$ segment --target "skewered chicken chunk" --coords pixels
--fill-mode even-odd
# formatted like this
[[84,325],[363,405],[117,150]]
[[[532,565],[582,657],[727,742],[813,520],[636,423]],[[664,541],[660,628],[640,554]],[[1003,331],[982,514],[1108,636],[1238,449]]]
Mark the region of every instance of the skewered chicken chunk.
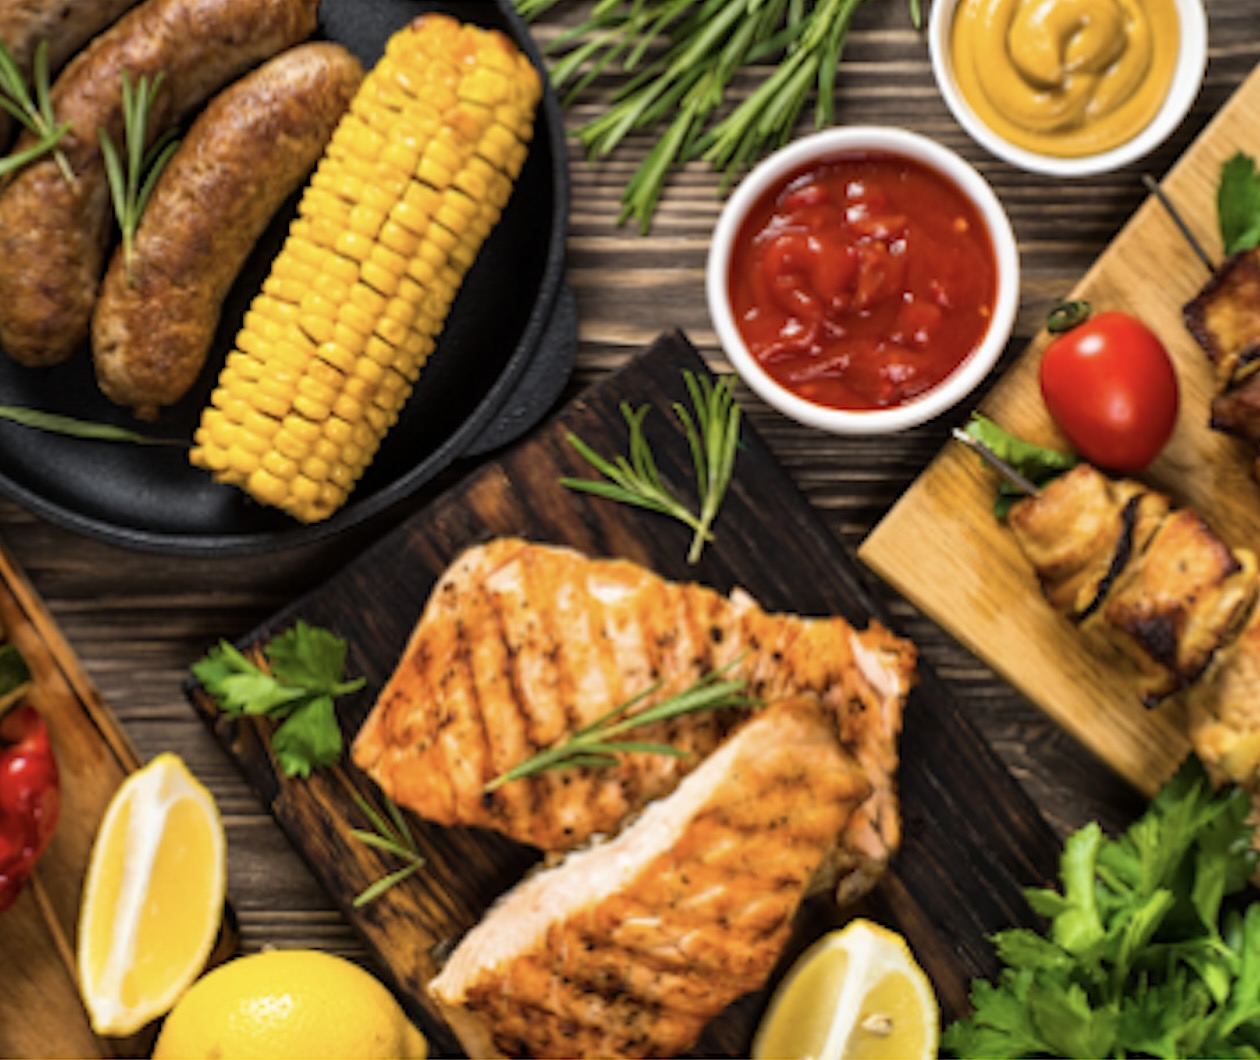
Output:
[[1169,499],[1131,480],[1112,480],[1091,466],[1082,463],[1044,488],[1039,495],[1014,505],[1008,520],[1022,551],[1037,572],[1049,602],[1081,626],[1083,632],[1117,648],[1137,670],[1139,694],[1148,706],[1196,682],[1220,650],[1233,641],[1255,607],[1258,587],[1256,557],[1247,549],[1232,550],[1192,509],[1172,509]]

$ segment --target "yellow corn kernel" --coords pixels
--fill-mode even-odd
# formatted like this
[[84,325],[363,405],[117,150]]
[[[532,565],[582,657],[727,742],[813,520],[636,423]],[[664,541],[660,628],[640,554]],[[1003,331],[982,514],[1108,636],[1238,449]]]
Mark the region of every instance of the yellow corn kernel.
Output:
[[[276,451],[293,460],[299,462],[305,459],[311,450],[311,443],[294,432],[286,423],[281,423],[273,439],[273,444]],[[288,419],[293,419],[292,415]]]
[[343,445],[351,439],[353,435],[352,429],[348,423],[335,416],[330,416],[324,423],[324,436],[334,444],[339,446]]
[[362,353],[367,337],[364,333],[350,326],[340,318],[335,326],[333,342],[343,347],[357,358]]
[[290,483],[271,474],[262,469],[255,468],[247,475],[247,489],[258,501],[275,506],[284,506],[290,491]]
[[309,456],[299,466],[300,477],[315,483],[321,483],[327,479],[332,465],[316,456]]
[[308,522],[317,521],[320,492],[320,484],[312,480],[304,474],[299,474],[289,485],[289,497],[296,513],[301,513],[297,516]]
[[367,401],[358,395],[348,392],[339,394],[331,410],[333,418],[340,422],[349,423],[362,417]]
[[258,454],[244,447],[237,442],[229,446],[227,453],[227,465],[234,473],[247,477],[260,466],[260,459]]
[[354,285],[349,291],[349,303],[363,314],[365,319],[374,318],[384,311],[389,299],[363,281]]
[[336,328],[334,327],[333,336],[319,345],[316,352],[319,359],[334,369],[343,376],[353,373],[358,362],[361,358],[356,354],[336,340]]
[[420,239],[419,235],[400,224],[396,218],[390,218],[385,222],[379,234],[379,242],[378,249],[384,247],[396,253],[404,259],[403,267],[405,272],[406,259],[410,257],[415,251]]
[[508,172],[508,165],[514,149],[520,142],[511,132],[501,125],[493,125],[488,128],[478,144],[478,154],[504,172]]
[[335,326],[335,321],[322,313],[311,312],[305,313],[299,318],[299,327],[305,337],[318,347],[332,338]]
[[284,418],[281,425],[282,429],[309,450],[310,447],[314,446],[321,436],[320,426],[295,413],[291,413]]
[[334,245],[337,253],[356,262],[361,262],[369,256],[375,243],[375,235],[366,235],[351,229],[345,229],[338,234]]

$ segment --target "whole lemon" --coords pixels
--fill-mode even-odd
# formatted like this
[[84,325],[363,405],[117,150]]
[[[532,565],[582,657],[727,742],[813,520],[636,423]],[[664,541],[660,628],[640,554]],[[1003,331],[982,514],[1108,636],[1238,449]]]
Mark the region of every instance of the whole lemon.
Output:
[[318,950],[267,950],[234,959],[205,974],[188,989],[165,1020],[153,1053],[155,1060],[192,1057],[213,1058],[253,1057],[286,1058],[405,1058],[425,1060],[428,1045],[388,989],[379,980],[353,962]]

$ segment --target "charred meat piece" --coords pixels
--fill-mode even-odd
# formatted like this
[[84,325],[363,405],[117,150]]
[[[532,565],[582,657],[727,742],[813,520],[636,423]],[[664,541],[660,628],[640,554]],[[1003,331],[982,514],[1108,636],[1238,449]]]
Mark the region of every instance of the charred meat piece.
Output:
[[672,794],[652,804],[619,837],[572,854],[558,865],[530,876],[499,901],[462,941],[430,987],[471,1056],[676,1056],[693,1044],[707,1022],[740,996],[761,986],[778,960],[807,887],[852,811],[870,791],[865,772],[843,749],[831,712],[811,694],[770,704],[682,781]]
[[1019,545],[1036,572],[1050,603],[1082,626],[1082,631],[1117,648],[1138,670],[1140,696],[1150,706],[1192,683],[1210,663],[1215,653],[1235,637],[1255,603],[1258,583],[1255,555],[1246,550],[1232,551],[1196,513],[1187,509],[1172,511],[1168,498],[1129,480],[1116,481],[1083,463],[1046,486],[1037,497],[1021,501],[1010,512],[1010,524]]
[[1191,334],[1208,355],[1216,371],[1218,386],[1226,388],[1234,384],[1239,371],[1260,352],[1260,251],[1249,251],[1232,256],[1220,266],[1197,296],[1183,308],[1183,318]]
[[611,834],[651,800],[665,795],[747,718],[747,712],[728,710],[688,715],[635,731],[634,738],[672,744],[688,755],[625,754],[614,767],[548,771],[485,793],[487,782],[659,683],[642,707],[683,690],[709,672],[746,680],[748,695],[763,702],[812,691],[835,718],[841,737],[867,772],[873,793],[854,821],[845,855],[836,859],[836,873],[856,873],[848,883],[859,888],[877,874],[900,839],[894,776],[903,703],[914,678],[915,648],[876,624],[859,633],[842,619],[767,614],[742,592],[729,598],[703,586],[672,583],[628,561],[590,559],[574,551],[504,537],[467,550],[441,575],[403,654],[353,744],[353,758],[395,802],[436,823],[496,829],[511,838],[550,851],[569,850],[595,836]]
[[1162,521],[1147,545],[1126,568],[1091,622],[1100,634],[1116,643],[1146,674],[1143,696],[1151,704],[1195,681],[1218,650],[1235,637],[1254,604],[1258,585],[1255,556],[1247,550],[1232,551],[1195,511],[1181,508]]
[[[1226,390],[1214,396],[1210,405],[1210,426],[1214,429],[1243,439],[1260,446],[1260,375],[1253,372]],[[1260,353],[1260,346],[1255,352]]]
[[[1260,249],[1234,254],[1220,266],[1197,296],[1183,308],[1183,316],[1189,332],[1206,352],[1213,365],[1217,387],[1211,406],[1210,427],[1260,446],[1260,279]],[[1253,476],[1260,480],[1260,459],[1253,468]]]

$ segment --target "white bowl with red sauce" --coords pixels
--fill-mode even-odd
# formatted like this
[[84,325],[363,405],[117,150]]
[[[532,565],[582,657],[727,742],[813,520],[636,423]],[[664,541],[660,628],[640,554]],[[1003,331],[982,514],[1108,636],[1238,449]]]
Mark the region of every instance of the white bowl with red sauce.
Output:
[[800,423],[838,434],[881,434],[915,427],[949,410],[977,387],[1005,351],[1018,309],[1020,272],[1016,241],[1004,208],[983,178],[957,154],[918,133],[892,127],[848,126],[829,129],[799,139],[766,158],[746,176],[725,205],[714,232],[707,261],[706,291],[710,314],[721,345],[741,378],[765,402]]

